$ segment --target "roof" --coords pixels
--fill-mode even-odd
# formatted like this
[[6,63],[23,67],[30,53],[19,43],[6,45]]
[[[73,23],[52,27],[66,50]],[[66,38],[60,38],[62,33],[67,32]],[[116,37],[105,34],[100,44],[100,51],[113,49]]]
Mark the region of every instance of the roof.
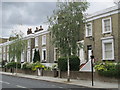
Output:
[[87,21],[91,21],[99,18],[111,15],[118,13],[120,13],[120,7],[117,5],[109,8],[107,8],[105,9],[91,14],[88,14],[86,17]]

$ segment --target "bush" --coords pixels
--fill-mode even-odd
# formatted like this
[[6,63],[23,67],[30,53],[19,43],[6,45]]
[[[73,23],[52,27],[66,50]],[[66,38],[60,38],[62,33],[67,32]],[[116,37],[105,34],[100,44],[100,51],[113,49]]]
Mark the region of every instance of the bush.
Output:
[[[78,71],[79,70],[80,60],[77,56],[70,56],[69,59],[70,67],[70,71]],[[62,71],[67,71],[67,58],[65,57],[61,57],[63,58],[59,58],[58,61],[58,68]]]
[[30,63],[27,62],[23,64],[22,69],[25,70],[31,70],[32,66]]
[[39,69],[43,69],[46,70],[47,68],[47,67],[43,65],[39,62],[38,61],[35,63],[24,63],[22,69],[26,70],[30,70],[35,71],[39,68]]
[[40,61],[40,57],[39,50],[36,50],[35,48],[34,54],[33,63],[34,63],[38,61]]
[[1,64],[2,68],[6,66],[5,65],[7,61],[6,60],[2,60]]
[[71,56],[69,60],[70,60],[70,70],[73,71],[79,71],[80,67],[79,69],[80,63],[80,59],[76,56]]
[[[9,63],[7,63],[7,65],[4,66],[7,67],[9,70],[10,68],[16,68],[16,66],[17,66],[17,68],[19,68],[20,69],[21,68],[21,63],[18,62],[9,62]],[[17,65],[16,65],[17,64]]]
[[62,57],[58,59],[58,68],[62,71],[67,71],[67,58],[66,57]]
[[95,64],[95,69],[98,73],[99,75],[107,77],[111,77],[120,78],[119,74],[120,76],[120,63],[116,64],[118,63],[108,62],[103,62],[101,63],[100,63],[96,65]]

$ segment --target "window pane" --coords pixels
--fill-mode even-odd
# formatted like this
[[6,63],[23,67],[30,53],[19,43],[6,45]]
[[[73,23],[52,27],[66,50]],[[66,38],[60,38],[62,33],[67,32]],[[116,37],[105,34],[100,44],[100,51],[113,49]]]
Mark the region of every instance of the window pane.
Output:
[[111,51],[112,49],[112,43],[105,43],[105,51]]
[[42,36],[42,45],[45,45],[46,43],[46,35]]
[[112,58],[112,52],[110,51],[106,51],[105,53],[105,57],[106,59],[109,58],[109,59]]
[[110,19],[106,19],[108,20],[104,20],[104,24],[105,32],[108,31],[110,31]]
[[91,28],[91,24],[88,24],[87,27],[87,36],[91,36],[92,33]]
[[35,40],[35,46],[38,46],[38,37],[36,37]]
[[112,43],[105,43],[105,57],[106,59],[109,58],[107,59],[112,58]]
[[43,59],[46,60],[46,50],[44,50],[43,53]]

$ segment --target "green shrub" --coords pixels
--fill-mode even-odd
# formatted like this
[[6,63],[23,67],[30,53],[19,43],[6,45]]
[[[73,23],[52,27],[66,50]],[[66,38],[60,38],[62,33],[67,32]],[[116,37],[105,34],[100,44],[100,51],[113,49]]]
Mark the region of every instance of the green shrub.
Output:
[[70,70],[73,71],[79,71],[80,59],[76,56],[70,56],[69,61],[70,59]]
[[98,73],[99,75],[107,77],[112,77],[119,78],[120,76],[119,77],[120,73],[120,64],[115,63],[111,62],[102,62],[100,63],[96,65],[95,64],[95,69]]
[[43,65],[39,62],[38,61],[35,63],[24,63],[22,69],[25,70],[29,70],[36,71],[39,67],[39,69],[43,69],[46,70],[47,68],[47,67]]
[[1,65],[3,69],[6,65],[5,66],[6,61],[4,60],[2,60]]
[[62,57],[58,59],[58,68],[62,71],[67,71],[67,58],[66,57]]
[[[79,69],[80,61],[78,57],[76,56],[71,56],[69,57],[70,67],[70,71],[78,71]],[[67,71],[67,58],[65,57],[61,57],[63,58],[59,58],[58,61],[58,68],[62,71]]]
[[27,62],[23,64],[22,69],[25,70],[31,70],[32,66],[30,63]]
[[33,63],[34,63],[38,61],[40,61],[40,57],[39,50],[34,49],[36,50],[34,52]]
[[[17,68],[19,68],[19,69],[21,68],[21,63],[18,62],[9,62],[9,63],[7,63],[7,65],[5,67],[7,67],[9,70],[10,68],[16,68],[16,66],[17,66]],[[17,64],[17,65],[16,65]]]

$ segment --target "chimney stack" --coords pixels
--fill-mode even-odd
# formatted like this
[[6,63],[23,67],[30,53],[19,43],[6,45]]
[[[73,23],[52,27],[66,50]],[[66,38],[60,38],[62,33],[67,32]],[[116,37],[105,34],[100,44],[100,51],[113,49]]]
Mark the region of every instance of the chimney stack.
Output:
[[34,32],[38,32],[39,31],[37,26],[36,29]]
[[32,28],[28,28],[27,35],[32,33]]
[[41,25],[39,31],[43,30],[42,26]]
[[39,30],[37,26],[36,29],[34,32],[37,32],[43,30],[42,26],[41,25]]

